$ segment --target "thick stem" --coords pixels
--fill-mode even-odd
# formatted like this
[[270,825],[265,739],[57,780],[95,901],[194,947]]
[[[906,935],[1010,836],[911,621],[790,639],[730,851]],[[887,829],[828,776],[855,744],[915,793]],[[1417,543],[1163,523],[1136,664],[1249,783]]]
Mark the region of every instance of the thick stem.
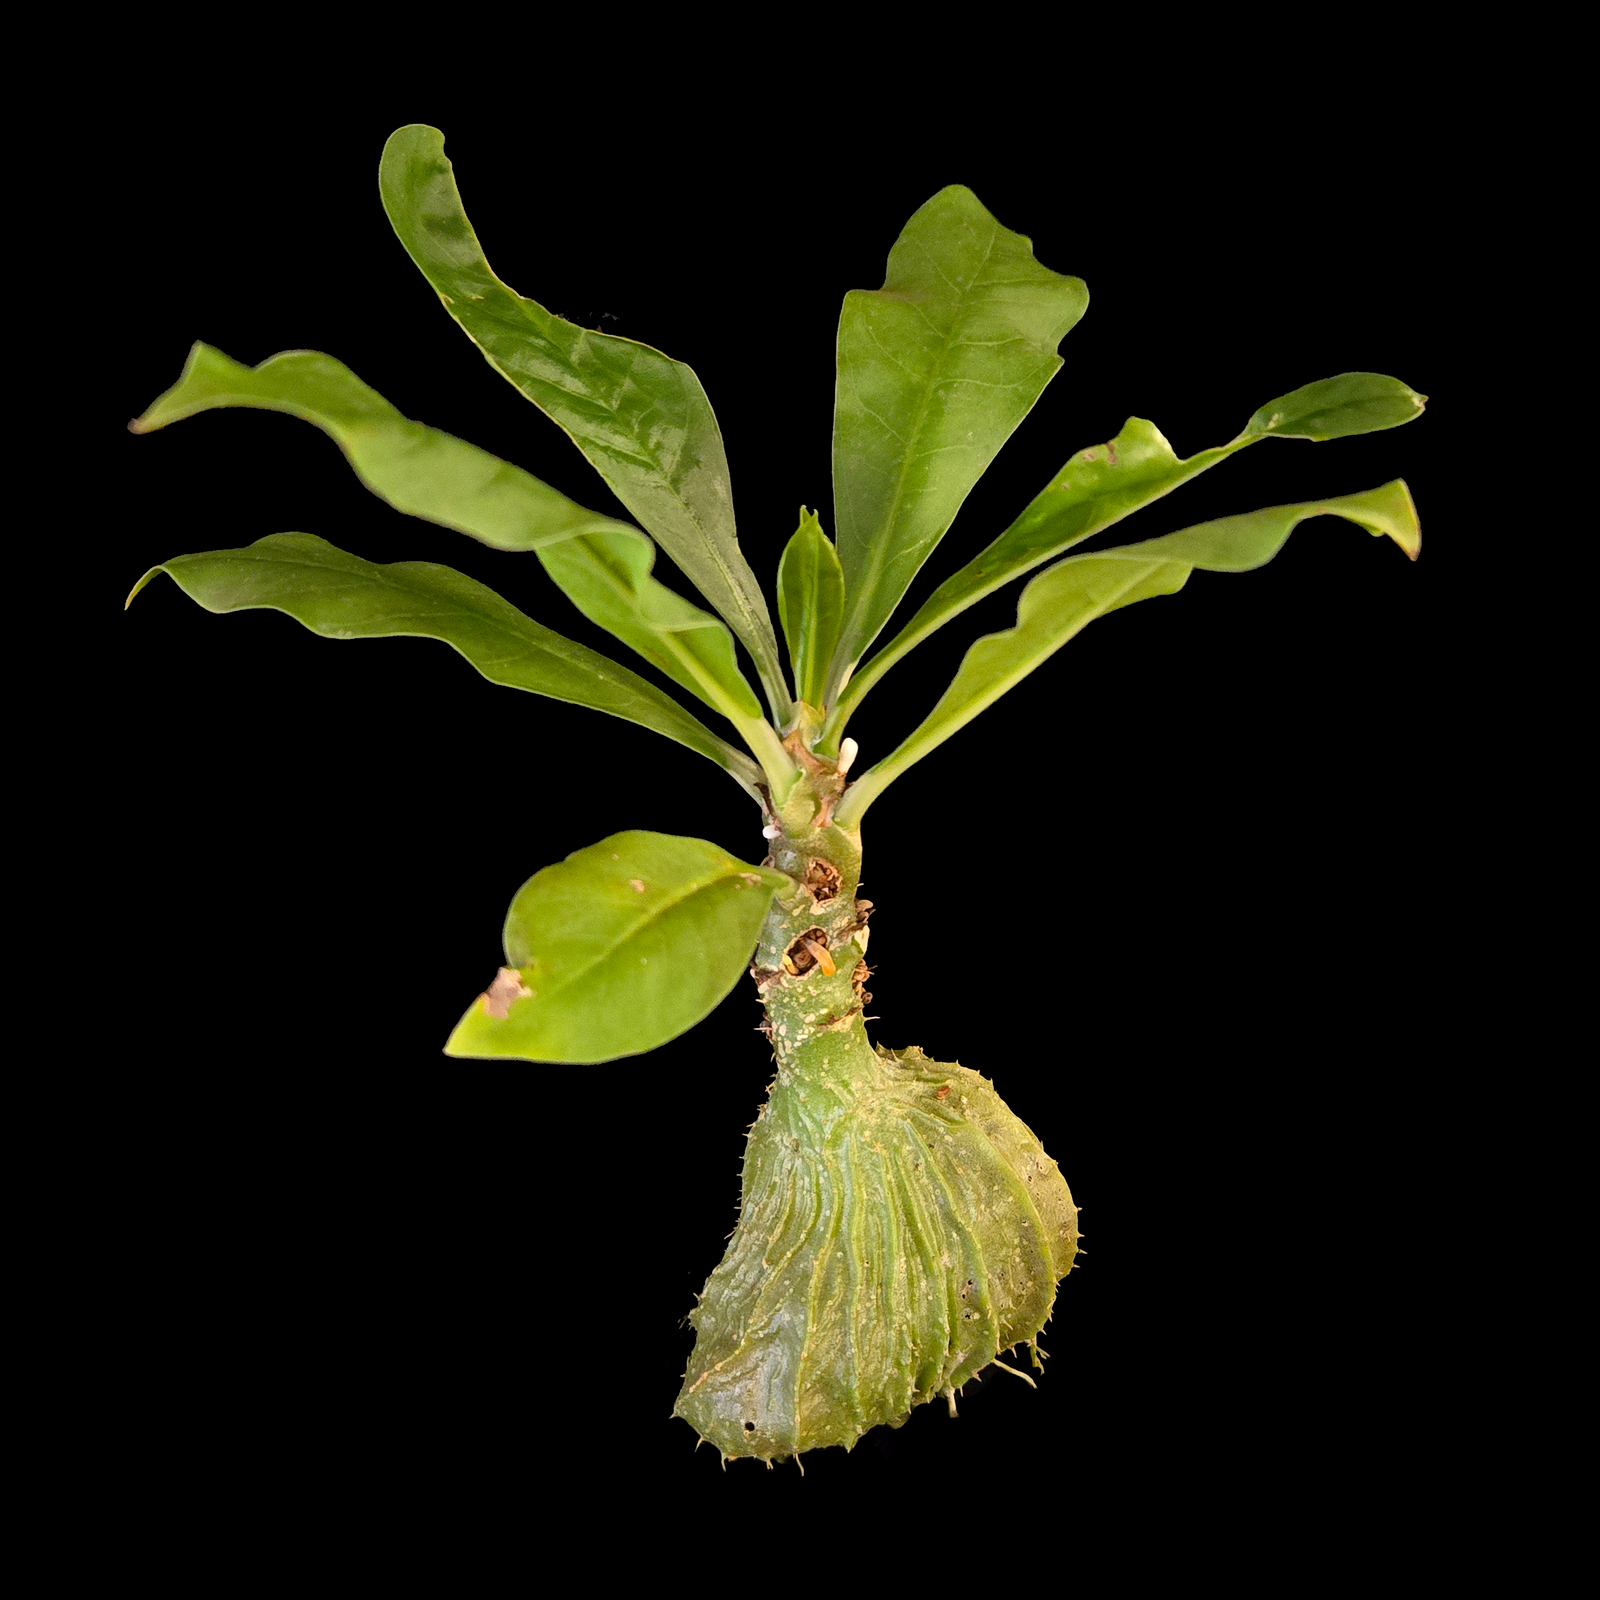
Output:
[[761,932],[752,968],[767,1014],[767,1024],[778,1060],[780,1086],[794,1069],[814,1057],[870,1055],[862,1020],[870,901],[858,900],[862,841],[859,834],[830,820],[845,784],[834,763],[817,760],[806,747],[803,729],[784,742],[804,773],[771,816],[776,832],[768,861],[796,881],[797,890],[775,899]]
[[871,1055],[863,1023],[870,902],[859,899],[860,836],[831,824],[782,834],[772,841],[771,863],[797,880],[798,890],[775,900],[761,932],[752,969],[767,1015],[767,1026],[777,1059],[779,1090],[798,1073],[822,1082],[857,1067]]

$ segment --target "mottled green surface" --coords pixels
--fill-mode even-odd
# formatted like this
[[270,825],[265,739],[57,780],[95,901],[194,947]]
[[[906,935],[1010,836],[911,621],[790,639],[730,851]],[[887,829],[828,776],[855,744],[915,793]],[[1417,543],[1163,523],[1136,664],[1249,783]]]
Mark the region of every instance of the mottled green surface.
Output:
[[698,1339],[675,1410],[726,1456],[782,1457],[830,1445],[850,1446],[875,1424],[900,1425],[916,1405],[952,1393],[1012,1346],[1034,1341],[1051,1314],[1058,1279],[1071,1269],[1077,1241],[1076,1212],[1067,1185],[1033,1134],[976,1072],[931,1061],[919,1051],[875,1053],[859,1026],[780,1056],[779,1078],[748,1140],[738,1229],[691,1316]]

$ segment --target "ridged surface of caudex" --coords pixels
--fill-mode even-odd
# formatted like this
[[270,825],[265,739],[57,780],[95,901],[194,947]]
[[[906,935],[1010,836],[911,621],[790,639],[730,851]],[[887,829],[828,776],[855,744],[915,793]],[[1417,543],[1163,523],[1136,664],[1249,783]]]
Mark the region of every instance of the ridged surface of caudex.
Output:
[[977,1072],[931,1060],[920,1049],[884,1050],[869,1043],[862,1015],[870,902],[858,900],[859,836],[830,825],[774,841],[773,862],[805,887],[775,902],[754,961],[777,1061],[777,1077],[748,1137],[737,1228],[690,1317],[698,1337],[675,1410],[726,1457],[778,1459],[834,1444],[849,1447],[873,1425],[900,1425],[918,1403],[947,1397],[1012,1346],[1033,1343],[1051,1313],[1058,1281],[1070,1270],[1077,1247],[1077,1214],[1066,1182],[1037,1139]]

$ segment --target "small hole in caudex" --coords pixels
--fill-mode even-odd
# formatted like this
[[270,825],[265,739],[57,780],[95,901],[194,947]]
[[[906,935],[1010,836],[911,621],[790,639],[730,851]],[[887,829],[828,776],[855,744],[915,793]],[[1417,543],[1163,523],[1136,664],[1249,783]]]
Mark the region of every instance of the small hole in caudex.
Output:
[[808,930],[791,942],[783,958],[784,969],[792,975],[801,976],[820,965],[825,975],[831,976],[836,969],[827,948],[827,934],[821,927]]
[[841,876],[839,869],[832,863],[821,859],[812,859],[808,864],[803,881],[804,885],[811,893],[816,904],[820,906],[827,903],[837,896],[840,888]]

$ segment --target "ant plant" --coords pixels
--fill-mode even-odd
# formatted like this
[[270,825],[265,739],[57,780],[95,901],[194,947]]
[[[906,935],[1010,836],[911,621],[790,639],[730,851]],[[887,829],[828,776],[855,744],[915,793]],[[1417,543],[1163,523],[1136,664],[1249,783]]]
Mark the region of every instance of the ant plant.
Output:
[[[1229,442],[1180,460],[1153,423],[1133,417],[1112,440],[1075,453],[1005,530],[942,583],[889,641],[867,655],[986,467],[1061,366],[1056,346],[1086,311],[1085,284],[1048,269],[963,186],[944,188],[913,215],[890,253],[884,288],[846,294],[838,334],[833,456],[835,538],[804,508],[776,571],[788,677],[762,588],[737,543],[724,442],[693,370],[644,344],[574,326],[496,278],[467,218],[438,129],[415,124],[392,134],[381,157],[380,194],[395,233],[446,309],[498,372],[568,434],[642,528],[585,509],[523,470],[402,414],[331,356],[293,350],[249,368],[196,343],[178,382],[131,426],[143,434],[216,406],[286,411],[331,434],[364,484],[393,507],[508,551],[532,551],[578,610],[731,725],[738,749],[644,676],[535,622],[493,591],[444,565],[369,563],[307,533],[277,533],[242,548],[179,556],[146,573],[134,594],[161,571],[210,612],[272,607],[327,638],[420,636],[448,642],[492,682],[591,707],[672,738],[722,768],[761,808],[766,858],[750,863],[707,841],[638,830],[615,834],[536,872],[515,895],[504,928],[505,962],[444,1045],[451,1056],[592,1064],[651,1050],[697,1024],[751,971],[777,1073],[747,1140],[738,1226],[690,1317],[698,1336],[674,1411],[726,1457],[783,1458],[858,1437],[960,1387],[1015,1347],[1036,1344],[1077,1248],[1077,1210],[1056,1164],[978,1072],[870,1042],[864,1022],[871,902],[858,896],[864,818],[885,790],[1098,617],[1183,587],[1193,569],[1239,573],[1269,562],[1301,521],[1332,514],[1419,553],[1419,524],[1405,483],[1209,521],[1160,538],[1056,558],[1243,449],[1267,439],[1331,440],[1412,422],[1425,398],[1390,376],[1346,372],[1267,401]],[[928,715],[901,744],[853,778],[858,747],[845,731],[862,698],[920,643],[986,595],[1041,566],[1019,596],[1016,626],[976,639]],[[655,577],[655,539],[712,609],[702,610]],[[734,641],[749,652],[762,697],[740,672]]]

